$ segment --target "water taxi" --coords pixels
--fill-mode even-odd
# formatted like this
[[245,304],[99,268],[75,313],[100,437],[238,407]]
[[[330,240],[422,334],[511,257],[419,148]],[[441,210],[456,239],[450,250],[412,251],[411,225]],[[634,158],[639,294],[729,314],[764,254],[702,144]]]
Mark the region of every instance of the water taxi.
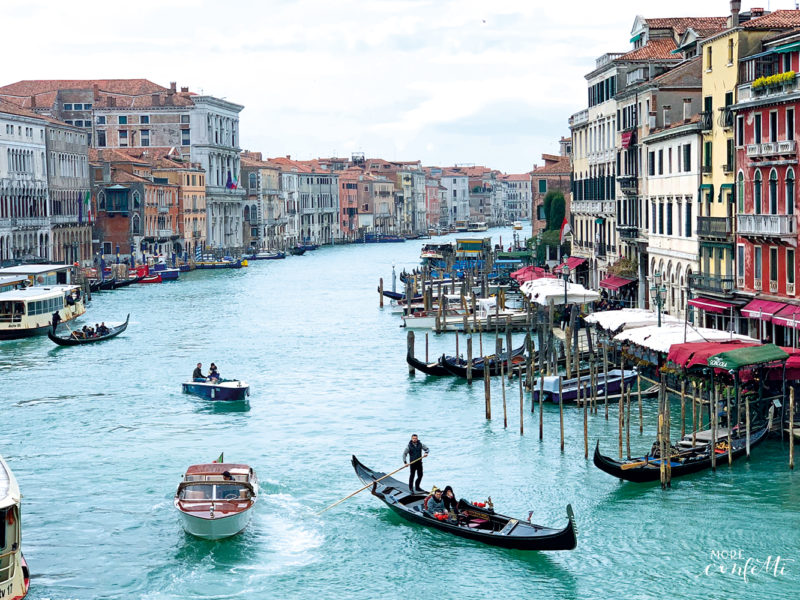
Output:
[[45,335],[51,326],[53,313],[58,311],[61,323],[65,323],[83,315],[86,311],[80,287],[73,285],[52,285],[48,286],[34,286],[0,293],[0,339],[15,339],[39,335]]
[[256,503],[258,491],[257,477],[253,469],[245,464],[214,462],[215,463],[193,465],[188,468],[179,486],[174,499],[174,505],[180,513],[183,527],[187,533],[205,539],[215,540],[233,536],[245,529],[251,518],[252,510]]
[[21,494],[15,478],[5,461],[0,456],[0,598],[8,598],[12,600],[19,600],[25,597],[28,591],[30,582],[28,569],[21,550],[21,531],[20,510]]
[[487,223],[482,221],[477,222],[469,223],[468,232],[481,232],[488,231],[489,228]]
[[521,230],[523,229],[523,225],[521,221],[514,221],[513,224],[513,229],[516,230]]

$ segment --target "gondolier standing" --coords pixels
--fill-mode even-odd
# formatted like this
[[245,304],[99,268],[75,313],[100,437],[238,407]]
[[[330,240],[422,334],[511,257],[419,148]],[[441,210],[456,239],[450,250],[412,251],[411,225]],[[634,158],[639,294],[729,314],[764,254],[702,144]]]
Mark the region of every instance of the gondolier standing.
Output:
[[423,491],[420,485],[423,474],[423,466],[421,458],[427,457],[429,452],[428,447],[421,443],[417,435],[412,433],[411,439],[403,453],[403,460],[406,465],[410,463],[409,486],[409,490],[413,493],[415,489],[413,484],[416,473],[416,491]]

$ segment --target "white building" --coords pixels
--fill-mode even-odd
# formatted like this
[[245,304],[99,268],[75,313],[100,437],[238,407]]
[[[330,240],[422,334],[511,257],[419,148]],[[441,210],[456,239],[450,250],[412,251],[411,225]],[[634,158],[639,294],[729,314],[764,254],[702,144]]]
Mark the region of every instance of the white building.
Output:
[[448,200],[448,206],[450,211],[448,225],[453,226],[458,221],[468,222],[470,217],[469,188],[469,179],[468,175],[454,169],[446,168],[442,170],[441,185],[447,189],[446,193]]

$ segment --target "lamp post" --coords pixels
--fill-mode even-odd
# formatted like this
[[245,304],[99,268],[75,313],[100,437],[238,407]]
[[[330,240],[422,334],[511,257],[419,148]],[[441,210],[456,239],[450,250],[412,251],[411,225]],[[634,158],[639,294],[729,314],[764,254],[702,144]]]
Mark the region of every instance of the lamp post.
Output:
[[653,284],[650,288],[651,295],[654,295],[654,299],[658,308],[658,318],[657,323],[658,327],[661,327],[661,310],[665,299],[666,289],[662,284],[662,278],[661,273],[658,271],[654,273],[653,280]]
[[566,308],[568,300],[567,294],[568,290],[567,291],[568,282],[570,274],[570,269],[566,262],[567,257],[565,257],[565,262],[563,265],[561,270],[564,281],[564,285],[565,301],[564,303]]

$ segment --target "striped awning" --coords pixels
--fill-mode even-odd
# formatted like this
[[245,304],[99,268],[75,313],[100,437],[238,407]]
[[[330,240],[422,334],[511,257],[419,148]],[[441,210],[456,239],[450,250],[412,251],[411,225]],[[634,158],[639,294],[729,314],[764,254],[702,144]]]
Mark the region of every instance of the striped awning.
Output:
[[623,287],[623,286],[628,285],[637,281],[636,279],[631,279],[625,278],[618,276],[611,276],[604,279],[599,282],[599,286],[613,291],[616,291]]
[[712,299],[704,298],[703,297],[690,299],[688,302],[689,305],[703,310],[710,313],[721,314],[728,313],[731,309],[733,305],[731,304]]
[[743,317],[750,318],[770,322],[772,321],[773,316],[788,306],[787,304],[772,301],[756,299],[752,301],[740,310]]
[[772,321],[774,324],[797,329],[800,329],[800,306],[796,305],[787,305],[786,307],[772,317]]

